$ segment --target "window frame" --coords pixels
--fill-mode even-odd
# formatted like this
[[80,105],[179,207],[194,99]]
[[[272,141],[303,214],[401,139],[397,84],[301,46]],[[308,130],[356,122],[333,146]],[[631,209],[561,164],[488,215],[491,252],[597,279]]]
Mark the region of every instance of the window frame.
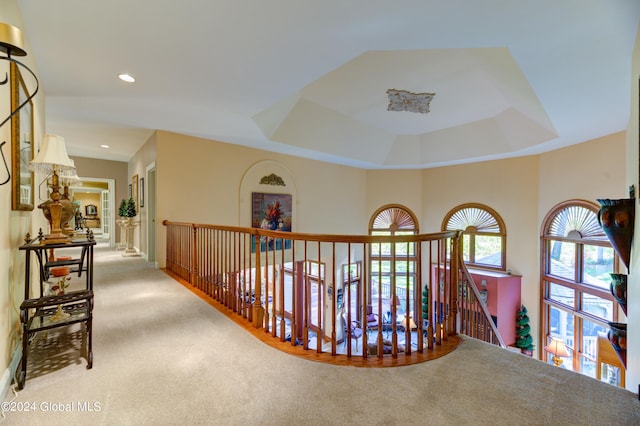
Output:
[[[573,345],[565,343],[569,352],[570,363],[569,367],[573,371],[593,377],[597,376],[596,371],[591,375],[583,369],[583,365],[591,365],[596,363],[595,356],[584,352],[585,345],[589,346],[584,334],[584,326],[589,323],[609,329],[608,320],[585,310],[585,296],[592,296],[612,302],[611,322],[618,322],[620,308],[610,290],[584,281],[585,246],[603,247],[612,250],[612,273],[618,273],[620,266],[620,259],[601,229],[599,233],[588,236],[572,228],[564,236],[552,234],[551,227],[555,220],[566,210],[573,208],[586,209],[597,218],[599,208],[597,204],[584,200],[568,200],[553,207],[547,214],[542,222],[540,248],[540,303],[539,358],[549,363],[551,356],[543,350],[553,337],[563,338],[552,333],[551,327],[552,323],[551,317],[553,309],[572,317],[572,333]],[[574,244],[573,281],[566,276],[552,275],[551,268],[552,245],[557,242]],[[551,285],[563,287],[573,292],[572,305],[551,298]],[[593,223],[593,215],[589,221]],[[591,343],[597,344],[597,340]]]
[[[505,223],[501,217],[495,210],[488,206],[480,203],[464,203],[453,208],[446,214],[442,222],[441,229],[443,231],[458,229],[450,227],[450,221],[460,212],[473,209],[482,210],[494,220],[494,226],[498,228],[498,232],[492,232],[479,230],[476,226],[468,226],[462,230],[463,234],[461,240],[461,248],[464,253],[464,244],[465,236],[469,237],[469,260],[465,260],[465,264],[468,267],[506,272],[506,247],[507,236]],[[499,237],[501,246],[500,259],[500,265],[493,265],[476,262],[476,236],[484,236]],[[451,256],[447,251],[446,257],[447,259]]]
[[[389,286],[390,297],[394,296],[390,294],[395,291],[395,296],[398,297],[397,278],[400,273],[406,277],[405,294],[405,303],[401,305],[401,311],[409,305],[409,312],[403,315],[409,315],[416,310],[416,301],[413,296],[414,291],[409,287],[412,282],[414,288],[419,285],[417,274],[417,266],[418,260],[417,256],[416,243],[407,243],[406,254],[398,254],[396,245],[390,245],[388,254],[384,254],[382,247],[383,243],[379,243],[378,254],[374,254],[373,244],[370,250],[369,263],[370,272],[369,290],[369,299],[371,299],[373,279],[378,279],[378,287],[377,291],[381,299],[384,293],[382,282],[383,278],[396,276],[396,282],[390,279]],[[415,235],[419,233],[419,227],[417,219],[411,210],[404,206],[397,204],[388,204],[377,209],[371,217],[369,224],[369,235],[388,235],[392,236],[404,234]],[[405,273],[395,268],[395,275],[392,271],[396,264],[407,264]],[[390,262],[391,268],[388,272],[382,272],[382,262]],[[396,305],[391,303],[392,314],[396,314]],[[378,268],[374,268],[374,263],[378,263]],[[379,226],[385,222],[388,226]],[[366,302],[371,305],[372,300]]]

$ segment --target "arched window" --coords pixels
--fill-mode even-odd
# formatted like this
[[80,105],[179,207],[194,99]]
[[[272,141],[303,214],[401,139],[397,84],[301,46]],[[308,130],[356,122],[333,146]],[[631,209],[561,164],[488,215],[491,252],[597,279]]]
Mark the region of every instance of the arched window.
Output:
[[463,230],[462,248],[465,265],[502,270],[506,270],[506,231],[504,223],[500,216],[490,207],[476,203],[468,203],[455,207],[444,217],[441,230]]
[[[543,347],[550,343],[553,337],[563,341],[567,347],[569,356],[564,358],[564,367],[592,377],[596,377],[596,360],[598,332],[605,333],[609,330],[607,321],[618,321],[618,306],[609,289],[611,280],[609,274],[617,272],[618,258],[597,220],[598,206],[590,202],[581,200],[571,200],[555,206],[547,215],[543,221],[541,235],[542,268],[541,279],[541,330]],[[539,347],[540,352],[549,361],[552,356]]]
[[[378,303],[382,304],[382,312],[404,317],[406,313],[411,317],[415,306],[413,298],[413,289],[416,284],[416,254],[415,243],[400,243],[396,244],[384,243],[371,245],[370,267],[371,283],[371,308],[373,312],[378,312]],[[414,214],[408,209],[400,205],[387,205],[377,210],[372,216],[369,226],[370,235],[410,235],[418,233],[418,223]],[[409,313],[405,310],[409,305]]]

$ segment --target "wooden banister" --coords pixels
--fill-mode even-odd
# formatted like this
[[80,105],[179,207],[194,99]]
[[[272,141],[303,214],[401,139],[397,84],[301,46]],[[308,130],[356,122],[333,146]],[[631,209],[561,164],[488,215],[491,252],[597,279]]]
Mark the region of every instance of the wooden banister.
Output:
[[[465,334],[503,345],[486,309],[478,304],[479,294],[461,260],[459,230],[426,234],[383,236],[294,233],[244,227],[166,221],[162,222],[167,228],[166,270],[243,321],[266,334],[275,341],[310,350],[318,355],[327,354],[376,360],[428,357],[439,351],[450,336],[456,336],[459,328]],[[374,330],[364,330],[356,348],[349,327],[345,327],[343,312],[349,322],[366,323],[367,307],[375,301],[379,319],[388,312],[392,318],[391,322]],[[441,286],[430,265],[446,261],[444,247],[449,247],[451,278]],[[343,278],[343,267],[357,263],[361,265],[360,276]],[[429,293],[428,311],[423,321],[422,293],[425,288]],[[460,291],[475,298],[476,304],[460,299]],[[391,247],[391,255],[381,255],[380,247]],[[376,252],[376,271],[372,272],[371,257]],[[390,288],[390,300],[383,298],[383,288]],[[398,304],[390,302],[394,295],[401,298]],[[403,249],[403,255],[393,255],[396,249]],[[483,333],[469,331],[485,327]],[[471,312],[479,313],[479,318],[472,317]],[[460,281],[468,283],[461,287],[456,284]]]

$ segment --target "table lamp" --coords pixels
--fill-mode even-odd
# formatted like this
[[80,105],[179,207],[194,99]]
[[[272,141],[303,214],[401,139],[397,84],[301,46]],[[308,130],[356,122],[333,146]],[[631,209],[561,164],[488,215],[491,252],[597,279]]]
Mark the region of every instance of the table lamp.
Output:
[[[31,161],[29,166],[32,171],[47,174],[51,174],[51,192],[50,197],[51,201],[43,203],[39,206],[42,210],[50,224],[50,234],[44,236],[43,244],[49,244],[64,243],[70,241],[70,237],[64,234],[61,229],[62,209],[60,189],[59,174],[64,171],[71,171],[75,168],[72,160],[68,157],[63,137],[51,134],[45,134],[41,148],[35,158]],[[47,209],[50,215],[47,217]]]
[[552,360],[555,366],[559,367],[563,364],[562,358],[570,356],[569,355],[568,351],[563,341],[552,337],[552,341],[543,349],[549,353],[553,355]]

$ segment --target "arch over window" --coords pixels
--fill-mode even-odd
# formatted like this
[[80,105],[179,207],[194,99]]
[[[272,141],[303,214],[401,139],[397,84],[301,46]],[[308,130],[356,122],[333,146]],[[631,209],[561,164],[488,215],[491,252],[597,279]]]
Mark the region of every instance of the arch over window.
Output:
[[370,232],[377,230],[392,231],[392,235],[397,231],[413,231],[412,233],[418,233],[418,223],[414,214],[408,209],[400,205],[388,205],[380,208],[372,215],[369,226]]
[[[559,204],[550,210],[543,220],[541,232],[541,325],[540,329],[542,349],[555,338],[563,341],[568,349],[569,356],[565,357],[563,365],[567,368],[595,378],[597,344],[598,332],[607,334],[609,321],[618,321],[618,305],[611,293],[609,287],[611,280],[610,274],[618,272],[618,258],[598,222],[597,217],[599,206],[591,202],[583,200],[570,200]],[[612,380],[619,379],[624,372],[611,370]],[[540,352],[549,363],[551,355]]]
[[464,260],[467,265],[502,270],[506,269],[506,229],[502,218],[492,209],[485,205],[477,203],[466,203],[453,208],[444,218],[441,230],[463,230],[463,236],[462,246]]
[[546,216],[543,231],[545,237],[552,238],[562,238],[606,242],[607,238],[600,225],[597,218],[598,207],[591,203],[579,200],[575,200],[558,205]]

